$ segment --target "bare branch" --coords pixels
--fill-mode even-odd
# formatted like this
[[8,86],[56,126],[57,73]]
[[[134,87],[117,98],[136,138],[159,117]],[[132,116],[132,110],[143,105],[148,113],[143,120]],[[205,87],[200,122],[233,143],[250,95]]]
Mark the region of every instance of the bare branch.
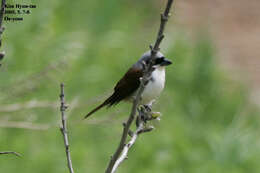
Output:
[[[1,6],[0,17],[0,48],[2,45],[2,41],[1,36],[4,30],[4,27],[2,26],[3,20],[5,9],[6,0],[2,0]],[[0,61],[4,58],[5,54],[4,52],[0,52]],[[1,67],[1,63],[0,65]]]
[[154,58],[154,57],[159,50],[159,48],[160,44],[164,37],[163,33],[164,31],[164,29],[169,17],[170,17],[170,11],[173,1],[174,0],[168,0],[166,7],[164,11],[165,12],[161,14],[161,20],[160,27],[158,32],[156,41],[154,47],[152,49],[152,58]]
[[60,108],[61,114],[62,124],[60,128],[60,130],[62,134],[63,135],[65,148],[67,160],[67,165],[69,169],[70,173],[74,173],[73,166],[72,168],[72,163],[70,154],[69,145],[68,137],[67,124],[65,114],[65,110],[66,112],[67,106],[65,104],[64,86],[64,84],[63,83],[59,86],[61,87],[60,100],[61,103]]
[[0,155],[5,154],[12,154],[16,156],[21,157],[21,154],[18,153],[13,151],[7,151],[3,152],[0,152]]
[[139,134],[135,132],[132,137],[130,141],[124,146],[121,156],[117,159],[112,169],[111,173],[115,173],[116,170],[122,162],[126,159],[127,159],[127,155],[129,150],[135,142],[137,139],[138,135]]
[[[151,60],[149,64],[145,64],[145,69],[144,73],[143,78],[140,79],[141,83],[136,96],[134,100],[131,112],[129,117],[125,125],[123,131],[119,145],[116,151],[113,156],[112,156],[108,166],[105,173],[114,173],[119,164],[127,157],[123,156],[126,155],[129,149],[135,141],[139,133],[133,134],[132,140],[131,138],[130,143],[130,147],[126,148],[125,149],[125,145],[127,138],[128,133],[129,135],[129,130],[132,123],[136,116],[137,107],[138,107],[141,96],[144,90],[145,86],[148,82],[150,78],[150,76],[153,70],[153,67],[155,56],[159,50],[159,48],[160,44],[164,37],[163,33],[164,31],[165,26],[168,20],[169,16],[170,9],[173,2],[173,0],[168,0],[164,13],[161,16],[161,22],[156,41],[154,47],[150,46],[151,50]],[[118,160],[119,158],[120,156],[120,160]]]
[[141,94],[143,92],[143,88],[141,91],[139,87],[138,92],[138,93],[134,101],[132,108],[131,113],[128,119],[126,124],[124,125],[123,132],[121,138],[120,143],[116,151],[113,156],[112,156],[108,166],[106,170],[106,173],[111,173],[112,170],[116,161],[119,157],[121,153],[124,148],[128,133],[129,133],[129,130],[132,123],[135,118],[136,114],[137,106],[140,100]]
[[[120,156],[116,161],[112,169],[111,173],[115,173],[115,172],[121,163],[129,157],[127,157],[129,149],[131,148],[136,141],[139,135],[143,133],[152,131],[155,128],[151,127],[145,127],[146,122],[142,119],[140,119],[140,123],[139,121],[137,128],[135,132],[131,132],[132,134],[131,133],[131,138],[127,144],[125,145],[124,146],[123,150]],[[138,117],[139,118],[141,116],[140,111]]]
[[[1,6],[0,19],[0,28],[2,28],[3,19],[4,15],[5,9],[6,0],[2,0]],[[2,35],[2,32],[1,33]]]

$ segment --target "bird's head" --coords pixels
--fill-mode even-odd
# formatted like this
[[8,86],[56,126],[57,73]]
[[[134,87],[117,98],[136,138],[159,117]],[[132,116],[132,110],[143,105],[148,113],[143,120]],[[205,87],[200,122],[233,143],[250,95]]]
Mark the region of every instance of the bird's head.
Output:
[[[157,67],[162,67],[167,66],[172,64],[172,63],[169,59],[165,58],[163,54],[161,52],[157,52],[156,56],[155,57],[155,62],[154,66]],[[150,50],[148,51],[142,55],[142,56],[139,61],[139,62],[143,62],[144,61],[147,65],[151,59],[151,52]]]

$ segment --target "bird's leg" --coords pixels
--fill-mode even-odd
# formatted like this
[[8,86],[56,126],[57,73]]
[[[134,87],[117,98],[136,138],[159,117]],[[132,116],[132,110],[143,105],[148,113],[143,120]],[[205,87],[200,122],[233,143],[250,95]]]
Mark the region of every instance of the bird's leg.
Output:
[[159,112],[152,112],[152,104],[153,104],[155,100],[151,101],[149,104],[145,105],[144,106],[144,107],[146,111],[146,121],[149,120],[157,119],[160,120],[160,118],[159,118],[162,114]]
[[145,127],[147,124],[147,122],[155,119],[160,120],[161,113],[159,112],[152,112],[152,105],[154,102],[154,100],[152,101],[148,104],[142,105],[139,106],[137,110],[139,114],[136,120],[136,126],[140,126],[139,125],[141,122],[144,123]]
[[138,115],[136,119],[136,125],[137,127],[141,124],[139,123],[144,123],[142,124],[146,125],[148,118],[147,117],[147,113],[146,109],[144,105],[140,105],[140,106],[138,109],[137,107]]
[[140,108],[140,112],[138,113],[142,116],[140,116],[141,120],[145,122],[146,123],[147,121],[152,120],[152,104],[148,104],[146,105],[142,105]]
[[140,127],[139,126],[141,122],[141,117],[142,115],[141,108],[138,107],[137,110],[138,112],[138,116],[136,118],[136,127]]
[[142,105],[140,106],[138,112],[139,110],[139,120],[142,120],[145,124],[146,122],[146,109],[144,105]]

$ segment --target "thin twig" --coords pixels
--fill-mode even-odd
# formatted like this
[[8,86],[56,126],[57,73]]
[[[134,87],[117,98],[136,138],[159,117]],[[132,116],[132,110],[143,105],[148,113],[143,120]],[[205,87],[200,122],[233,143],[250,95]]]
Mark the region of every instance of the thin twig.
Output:
[[168,0],[166,7],[164,11],[165,12],[161,14],[161,20],[160,27],[158,32],[156,41],[154,47],[152,49],[152,57],[154,57],[159,50],[160,48],[159,49],[160,44],[164,37],[164,34],[163,34],[165,26],[167,22],[169,17],[170,17],[170,11],[173,1],[174,0]]
[[[6,0],[2,0],[1,4],[0,19],[0,48],[2,45],[2,40],[1,36],[4,30],[4,27],[2,26],[4,14],[5,12],[5,8]],[[0,61],[4,58],[5,54],[4,52],[0,52]],[[0,65],[1,67],[1,63]]]
[[142,94],[144,90],[145,86],[148,82],[150,78],[151,72],[153,71],[153,67],[155,56],[159,50],[159,48],[160,44],[164,37],[163,32],[164,32],[165,24],[167,23],[169,16],[170,9],[173,2],[173,0],[168,0],[164,13],[161,16],[161,22],[154,47],[151,46],[151,61],[147,64],[145,64],[145,71],[142,79],[140,79],[141,83],[136,96],[134,100],[131,112],[126,124],[125,124],[119,145],[116,151],[112,157],[111,158],[105,173],[110,173],[115,172],[116,168],[114,170],[115,164],[120,156],[120,155],[124,149],[125,144],[127,139],[127,135],[129,134],[129,130],[132,123],[136,116],[136,113],[139,102]]
[[74,173],[73,166],[72,168],[72,163],[70,154],[69,145],[68,137],[67,124],[65,114],[65,110],[66,112],[67,106],[65,104],[64,86],[63,82],[60,86],[61,88],[60,101],[61,103],[60,108],[61,114],[62,124],[60,128],[60,130],[62,134],[63,135],[65,148],[67,160],[67,165],[69,169],[70,173]]
[[12,154],[16,156],[21,157],[21,154],[18,153],[13,151],[6,151],[4,152],[0,152],[0,156],[2,154]]
[[3,19],[4,15],[5,9],[6,0],[2,0],[1,6],[0,19],[0,28],[2,28]]

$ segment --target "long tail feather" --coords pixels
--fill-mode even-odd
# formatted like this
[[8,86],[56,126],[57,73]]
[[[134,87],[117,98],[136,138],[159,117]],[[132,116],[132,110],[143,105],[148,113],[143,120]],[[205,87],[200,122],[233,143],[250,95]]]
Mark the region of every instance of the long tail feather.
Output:
[[94,113],[103,107],[107,105],[107,103],[105,102],[103,103],[88,113],[84,118],[85,120],[87,118]]
[[84,118],[85,119],[87,118],[100,109],[105,106],[109,106],[108,107],[112,106],[112,105],[117,103],[117,99],[116,101],[117,98],[115,93],[108,98],[100,105],[98,106],[87,114]]

